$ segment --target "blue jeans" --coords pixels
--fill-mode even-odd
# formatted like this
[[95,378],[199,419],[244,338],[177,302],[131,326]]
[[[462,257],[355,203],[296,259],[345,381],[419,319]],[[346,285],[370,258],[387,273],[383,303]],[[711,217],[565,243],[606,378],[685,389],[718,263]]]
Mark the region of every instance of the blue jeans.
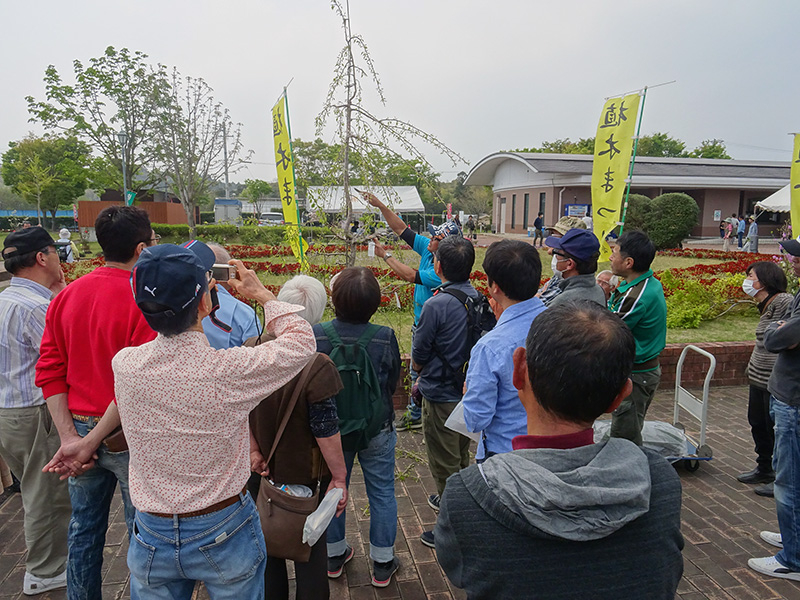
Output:
[[238,501],[230,506],[206,515],[184,518],[177,516],[161,517],[137,511],[127,561],[131,574],[131,600],[175,600],[191,598],[196,581],[203,581],[211,599],[250,600],[264,600],[264,574],[266,562],[266,547],[256,507],[249,493],[245,492]]
[[777,553],[776,558],[782,565],[794,571],[800,571],[800,408],[788,405],[773,396],[771,396],[770,413],[775,425],[775,443],[773,455],[773,467],[775,471],[774,493],[778,522],[784,548]]
[[[68,548],[67,579],[69,600],[98,600],[102,598],[101,586],[102,582],[101,573],[105,540],[111,503],[118,481],[120,486],[129,538],[134,518],[134,508],[131,503],[128,488],[128,470],[129,452],[111,453],[102,444],[97,451],[98,458],[94,467],[77,477],[69,477],[68,486],[72,511],[68,533]],[[94,417],[88,423],[76,420],[72,421],[78,434],[83,438],[99,421],[101,417]]]
[[[370,511],[370,557],[374,562],[385,563],[394,559],[394,546],[397,530],[397,502],[395,496],[395,449],[397,437],[396,430],[392,427],[381,432],[371,440],[367,448],[359,452],[343,451],[347,469],[347,481],[348,487],[356,453],[364,475]],[[345,537],[345,513],[338,517],[334,517],[327,531],[327,551],[329,557],[340,556],[348,549]]]

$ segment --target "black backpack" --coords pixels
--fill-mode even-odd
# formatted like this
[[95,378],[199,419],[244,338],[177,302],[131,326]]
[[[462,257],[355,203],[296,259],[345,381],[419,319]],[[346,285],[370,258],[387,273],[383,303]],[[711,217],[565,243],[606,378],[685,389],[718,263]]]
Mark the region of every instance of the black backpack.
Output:
[[336,397],[339,426],[343,449],[347,451],[360,451],[367,447],[371,439],[379,433],[388,418],[380,387],[380,383],[370,358],[366,350],[367,346],[380,329],[379,325],[369,324],[356,343],[344,344],[330,321],[320,324],[333,347],[329,356],[337,367],[343,384],[343,389]]
[[461,394],[466,377],[471,351],[479,339],[494,328],[496,321],[487,297],[479,291],[477,297],[473,298],[461,290],[446,287],[440,289],[440,293],[446,293],[454,297],[464,306],[467,313],[467,355],[463,364],[456,368],[448,362],[436,347],[435,352],[443,364],[446,372],[452,379],[453,385]]

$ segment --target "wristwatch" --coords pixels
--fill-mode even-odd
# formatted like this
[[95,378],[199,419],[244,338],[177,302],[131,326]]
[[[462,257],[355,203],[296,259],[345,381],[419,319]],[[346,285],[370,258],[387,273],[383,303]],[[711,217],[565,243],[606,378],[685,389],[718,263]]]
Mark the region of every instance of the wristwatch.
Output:
[[387,250],[384,254],[383,259],[385,261],[386,261],[390,258],[392,258],[393,254],[392,252]]

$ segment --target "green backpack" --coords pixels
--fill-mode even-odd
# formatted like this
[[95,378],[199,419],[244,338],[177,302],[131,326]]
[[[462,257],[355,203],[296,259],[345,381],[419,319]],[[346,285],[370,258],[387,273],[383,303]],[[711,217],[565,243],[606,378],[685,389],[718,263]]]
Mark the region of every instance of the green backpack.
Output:
[[355,343],[344,344],[330,321],[320,324],[332,345],[330,358],[336,365],[344,387],[336,397],[339,425],[343,449],[347,451],[360,451],[367,447],[371,439],[379,433],[386,419],[380,384],[371,360],[366,350],[369,343],[381,328],[371,323]]

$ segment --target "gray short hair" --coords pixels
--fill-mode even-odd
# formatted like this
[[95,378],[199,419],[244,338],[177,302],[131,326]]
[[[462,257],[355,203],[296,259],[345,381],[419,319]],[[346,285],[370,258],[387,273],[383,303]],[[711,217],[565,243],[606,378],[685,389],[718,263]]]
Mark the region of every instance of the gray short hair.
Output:
[[599,280],[600,275],[606,274],[610,275],[609,282],[610,285],[615,288],[619,285],[619,277],[613,274],[611,270],[606,269],[596,274],[596,280]]
[[327,293],[324,285],[318,280],[307,275],[297,275],[285,283],[277,295],[279,301],[300,305],[306,308],[297,314],[306,319],[312,326],[320,322],[327,302]]
[[214,253],[216,262],[222,264],[222,263],[227,264],[231,259],[230,253],[221,245],[215,242],[209,242],[206,244]]

